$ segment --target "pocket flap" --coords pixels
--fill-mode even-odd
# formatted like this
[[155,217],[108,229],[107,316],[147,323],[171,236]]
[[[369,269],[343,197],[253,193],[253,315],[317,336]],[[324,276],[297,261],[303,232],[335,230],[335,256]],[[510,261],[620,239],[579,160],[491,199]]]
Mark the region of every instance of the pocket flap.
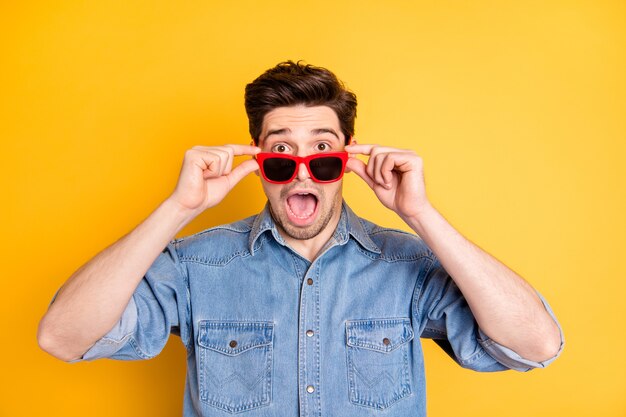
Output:
[[201,321],[199,325],[198,344],[203,347],[229,355],[234,356],[253,348],[268,345],[272,343],[273,333],[273,322],[247,322],[233,321],[227,322],[219,321]]
[[413,339],[414,335],[409,318],[392,318],[390,319],[377,319],[355,320],[347,321],[346,326],[347,345],[349,346],[373,350],[381,352],[390,352]]

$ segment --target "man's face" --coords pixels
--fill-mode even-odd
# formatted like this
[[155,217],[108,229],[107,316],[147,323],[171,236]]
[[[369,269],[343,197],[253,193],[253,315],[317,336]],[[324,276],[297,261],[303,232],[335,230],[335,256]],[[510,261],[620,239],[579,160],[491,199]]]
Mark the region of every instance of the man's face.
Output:
[[[272,215],[280,230],[290,237],[299,240],[306,240],[315,237],[330,224],[334,228],[339,218],[342,200],[342,180],[325,184],[314,182],[304,164],[299,164],[296,179],[287,184],[272,184],[262,178],[262,184],[270,205]],[[300,105],[298,106],[277,108],[266,114],[263,121],[262,131],[259,140],[259,147],[265,152],[285,153],[302,157],[317,153],[343,151],[345,143],[337,115],[332,109],[326,106],[307,107]]]

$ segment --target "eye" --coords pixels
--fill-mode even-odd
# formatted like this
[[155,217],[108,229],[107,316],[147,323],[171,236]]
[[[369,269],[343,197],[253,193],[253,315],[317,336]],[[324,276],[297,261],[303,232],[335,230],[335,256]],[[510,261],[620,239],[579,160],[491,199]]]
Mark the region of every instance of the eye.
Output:
[[323,143],[317,143],[315,147],[317,151],[326,151],[330,149],[330,147],[327,143],[321,142]]
[[271,151],[275,153],[283,153],[288,152],[289,148],[284,144],[280,143],[273,146],[272,145]]

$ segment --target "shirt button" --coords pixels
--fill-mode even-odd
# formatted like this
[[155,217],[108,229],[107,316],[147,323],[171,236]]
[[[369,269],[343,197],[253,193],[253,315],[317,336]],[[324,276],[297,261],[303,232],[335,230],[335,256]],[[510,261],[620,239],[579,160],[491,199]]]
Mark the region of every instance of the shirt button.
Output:
[[309,278],[307,280],[307,284],[310,285],[314,284],[313,283],[313,279]]
[[237,345],[238,344],[237,341],[233,340],[231,341],[230,341],[229,345],[231,348],[235,348]]
[[308,330],[307,329],[306,334],[308,337],[312,337],[314,335],[314,331],[312,330]]
[[383,344],[387,346],[390,344],[390,340],[388,338],[384,338],[383,340]]
[[306,387],[307,392],[309,393],[313,393],[315,390],[315,388],[311,385],[310,385]]

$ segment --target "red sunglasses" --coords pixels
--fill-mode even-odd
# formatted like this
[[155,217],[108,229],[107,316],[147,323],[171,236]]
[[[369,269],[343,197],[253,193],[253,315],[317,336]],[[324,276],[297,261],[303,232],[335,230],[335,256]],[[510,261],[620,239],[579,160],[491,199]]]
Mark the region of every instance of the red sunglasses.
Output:
[[259,164],[261,174],[265,180],[271,183],[280,184],[284,184],[293,181],[297,174],[299,164],[304,163],[313,181],[321,183],[329,183],[337,181],[342,178],[348,158],[348,152],[329,152],[310,155],[305,157],[301,157],[287,154],[275,153],[260,153],[255,156]]

